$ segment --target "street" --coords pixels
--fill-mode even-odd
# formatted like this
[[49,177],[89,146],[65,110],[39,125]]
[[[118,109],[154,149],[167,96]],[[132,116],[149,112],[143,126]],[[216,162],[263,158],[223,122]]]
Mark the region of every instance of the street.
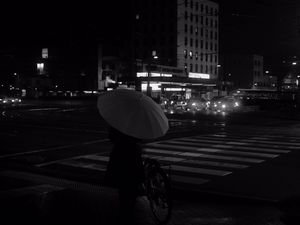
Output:
[[[180,214],[180,207],[189,199],[190,204],[199,205],[196,199],[203,200],[203,196],[213,208],[217,207],[226,208],[226,204],[207,200],[210,199],[229,198],[242,199],[242,204],[252,201],[275,204],[291,196],[298,196],[300,188],[300,177],[298,172],[298,166],[300,143],[300,121],[281,119],[277,117],[266,117],[266,112],[257,112],[228,115],[208,115],[200,114],[195,116],[169,115],[170,129],[165,137],[143,144],[144,156],[159,160],[170,177],[176,203],[173,211]],[[101,119],[96,107],[95,102],[92,100],[87,102],[47,102],[43,104],[34,102],[23,102],[20,106],[2,108],[0,121],[1,127],[0,137],[1,143],[1,177],[6,181],[5,185],[1,188],[2,194],[11,194],[18,190],[18,195],[29,193],[51,192],[62,190],[75,186],[82,192],[93,187],[85,185],[103,185],[103,177],[106,167],[111,144],[107,138],[105,122]],[[236,224],[236,218],[222,221],[214,222],[212,224]],[[193,224],[206,224],[202,214],[201,218],[194,218]],[[19,179],[26,180],[25,184],[15,183],[12,179]],[[272,208],[272,215],[278,216],[278,209]],[[179,214],[174,213],[173,218],[177,218]],[[209,207],[200,204],[202,208]],[[235,205],[231,210],[237,210]],[[176,223],[172,220],[171,224],[181,224]]]

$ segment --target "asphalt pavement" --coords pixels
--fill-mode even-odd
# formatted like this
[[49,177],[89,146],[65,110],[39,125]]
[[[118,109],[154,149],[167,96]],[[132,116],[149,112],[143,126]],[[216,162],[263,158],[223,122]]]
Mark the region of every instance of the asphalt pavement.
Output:
[[[172,216],[169,224],[183,225],[198,224],[238,224],[245,225],[256,224],[289,224],[286,219],[283,223],[282,218],[295,218],[299,222],[298,213],[300,209],[300,202],[298,196],[300,196],[300,180],[297,153],[295,149],[295,158],[282,157],[262,166],[257,166],[241,173],[235,173],[231,176],[213,181],[203,185],[200,192],[174,190],[174,206]],[[30,165],[45,160],[32,156],[28,165],[21,161],[16,160],[8,165],[1,162],[0,179],[1,184],[0,191],[1,216],[0,220],[1,224],[110,224],[114,224],[118,211],[118,198],[116,190],[97,184],[75,181],[59,175],[58,171],[47,172]],[[267,118],[270,129],[276,129],[280,133],[284,127],[289,126],[286,131],[286,135],[299,135],[300,126],[296,124],[299,118],[299,114],[292,112],[288,122],[285,118],[289,114],[283,113],[272,113],[273,118]],[[72,121],[64,127],[51,126],[51,121],[47,121],[47,127],[37,126],[39,134],[45,128],[51,131],[44,135],[53,134],[56,139],[60,138],[58,144],[68,144],[67,141],[74,142],[83,140],[72,139],[72,135],[77,132],[72,125]],[[137,224],[156,224],[146,199],[141,196],[136,203],[135,216]],[[243,114],[235,119],[237,126],[229,129],[240,131],[241,125],[251,132],[254,132],[260,122],[265,122],[268,113],[258,113],[259,117],[255,123],[243,119]],[[192,123],[182,126],[182,117],[171,117],[175,125],[177,119],[179,124],[175,134],[169,134],[167,138],[180,137],[181,127],[186,128]],[[71,157],[67,151],[60,151],[58,146],[51,156],[50,151],[47,160],[55,160],[61,157]],[[26,127],[20,128],[16,125],[10,130],[12,139],[16,137],[14,130],[21,131],[26,134]],[[64,114],[64,119],[73,116],[64,112],[56,117],[54,113],[50,116],[57,118]],[[100,134],[90,129],[88,135],[92,134],[96,137]],[[217,119],[221,128],[224,121],[221,116]],[[27,134],[29,138],[35,135],[33,126],[31,128],[32,134]],[[43,139],[35,141],[44,147]],[[88,150],[83,152],[78,151],[78,154],[88,154]],[[79,130],[93,123],[85,125],[81,125]],[[8,129],[10,124],[5,120],[5,124]],[[213,122],[199,128],[208,127]],[[81,139],[84,135],[75,134]],[[212,116],[206,116],[207,119],[212,120]],[[197,129],[204,133],[208,130]],[[81,102],[77,105],[81,109]],[[67,136],[60,137],[61,133]],[[195,127],[200,126],[196,122]],[[294,124],[293,129],[289,127]]]

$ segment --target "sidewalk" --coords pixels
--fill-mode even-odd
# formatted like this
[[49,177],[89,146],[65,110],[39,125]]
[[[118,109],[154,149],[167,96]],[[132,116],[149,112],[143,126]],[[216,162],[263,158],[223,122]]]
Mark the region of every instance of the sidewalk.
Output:
[[[52,178],[39,175],[33,175],[31,180],[20,178],[27,176],[22,172],[14,176],[14,171],[4,171],[0,176],[0,180],[5,182],[6,185],[1,187],[0,195],[1,215],[0,223],[10,225],[10,224],[53,225],[75,225],[79,224],[90,225],[114,225],[118,211],[118,196],[116,190],[110,188],[90,185],[63,180],[57,181]],[[174,205],[171,219],[168,224],[173,225],[192,225],[211,224],[216,225],[220,224],[233,225],[284,225],[280,220],[281,213],[277,207],[272,205],[216,197],[204,196],[196,196],[193,199],[182,196],[174,200]],[[139,197],[136,205],[135,216],[137,225],[154,225],[155,221],[145,197]]]

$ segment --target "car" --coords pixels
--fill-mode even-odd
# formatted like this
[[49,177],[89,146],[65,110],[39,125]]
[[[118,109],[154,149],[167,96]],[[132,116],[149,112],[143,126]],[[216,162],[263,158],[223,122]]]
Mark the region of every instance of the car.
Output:
[[238,99],[231,96],[216,96],[218,97],[213,97],[209,102],[208,106],[210,110],[217,111],[234,111],[240,108],[241,103]]
[[201,98],[192,98],[187,101],[187,107],[186,105],[187,111],[191,112],[195,112],[203,110],[206,110],[207,108],[207,101],[205,99]]
[[22,101],[21,98],[17,97],[9,96],[5,95],[1,95],[0,98],[0,103],[1,105],[16,104],[21,102]]

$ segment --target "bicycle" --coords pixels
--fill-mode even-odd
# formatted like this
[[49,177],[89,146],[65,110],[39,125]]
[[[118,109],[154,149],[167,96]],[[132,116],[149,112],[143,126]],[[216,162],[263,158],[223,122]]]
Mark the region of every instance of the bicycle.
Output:
[[145,171],[145,180],[143,184],[145,190],[145,194],[149,202],[152,213],[156,221],[159,225],[166,224],[169,220],[171,216],[172,206],[172,201],[171,190],[170,179],[166,172],[161,168],[161,164],[157,160],[149,158],[144,158],[143,164]]

